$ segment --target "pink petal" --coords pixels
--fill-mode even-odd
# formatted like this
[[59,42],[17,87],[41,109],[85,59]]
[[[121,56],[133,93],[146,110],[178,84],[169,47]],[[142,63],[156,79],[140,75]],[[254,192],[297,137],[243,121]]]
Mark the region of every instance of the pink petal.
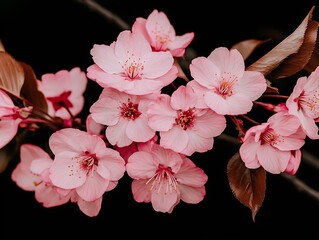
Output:
[[157,166],[154,162],[152,154],[147,152],[141,151],[140,152],[136,152],[131,155],[128,159],[128,161],[126,165],[126,170],[129,176],[134,179],[146,179],[150,178],[156,173],[157,167]]
[[187,83],[187,86],[189,86],[193,89],[196,96],[196,103],[195,107],[198,108],[208,108],[208,107],[204,100],[204,96],[208,89],[202,86],[194,80],[192,80]]
[[243,75],[245,70],[245,66],[243,57],[237,49],[232,49],[230,50],[224,47],[219,47],[215,49],[214,49],[208,57],[208,61],[209,59],[220,71],[221,72],[227,72],[232,74],[238,77],[238,78],[242,78]]
[[194,187],[195,188],[204,186],[208,179],[208,177],[201,168],[196,167],[196,166],[189,158],[185,157],[183,159],[183,163],[180,168],[178,172],[175,175],[176,178],[181,185],[186,185],[190,187]]
[[127,136],[126,130],[128,123],[126,120],[122,119],[121,118],[117,125],[107,127],[105,134],[109,142],[113,145],[117,145],[118,147],[122,147],[130,145],[133,141]]
[[90,52],[91,55],[95,64],[104,71],[110,74],[117,74],[121,72],[122,72],[122,67],[114,53],[114,49],[113,47],[102,44],[94,44],[93,47]]
[[161,190],[162,191],[152,191],[151,196],[151,202],[153,207],[155,211],[160,212],[166,213],[167,212],[171,212],[173,207],[179,202],[179,193],[178,195],[177,191],[164,191],[162,187]]
[[99,198],[94,201],[89,202],[82,200],[84,199],[79,198],[77,202],[79,209],[86,215],[90,217],[94,217],[98,215],[100,211],[102,203],[102,197]]
[[196,188],[181,184],[178,187],[180,191],[180,198],[185,202],[191,204],[196,204],[202,201],[204,198],[206,194],[206,190],[204,186]]
[[76,188],[77,193],[83,200],[88,201],[94,201],[101,197],[105,192],[108,187],[109,183],[109,180],[103,178],[98,174],[89,174],[84,184]]
[[278,174],[282,172],[286,169],[291,155],[290,151],[281,151],[276,149],[269,145],[265,144],[264,145],[260,145],[260,146],[257,151],[257,155],[260,165],[267,171],[273,174]]
[[209,89],[213,89],[217,85],[218,77],[220,76],[221,72],[216,65],[214,65],[211,61],[204,57],[198,57],[194,59],[193,59],[189,67],[191,72],[191,75],[194,79],[197,82],[202,86]]
[[213,147],[214,141],[213,137],[209,138],[204,138],[196,134],[195,132],[191,131],[187,131],[188,137],[188,143],[186,147],[181,151],[180,152],[188,156],[192,155],[195,152],[200,152],[202,153],[212,149]]
[[237,82],[236,87],[236,91],[240,92],[240,93],[245,95],[251,99],[253,101],[259,98],[265,91],[267,87],[267,85],[265,77],[260,73],[259,72],[245,71],[245,72],[242,78]]
[[149,106],[147,113],[148,117],[148,123],[150,127],[157,131],[167,131],[172,128],[175,122],[176,115],[176,111],[171,108],[170,103],[170,96],[165,94],[162,94],[157,100],[150,103]]
[[11,174],[11,179],[22,189],[26,191],[35,191],[36,187],[35,183],[40,183],[41,179],[38,175],[33,174],[30,170],[28,171],[26,171],[23,167],[22,163],[20,162],[14,169]]
[[81,168],[80,164],[76,160],[72,160],[69,158],[63,159],[65,158],[55,158],[52,165],[49,170],[50,172],[50,176],[49,176],[53,184],[53,185],[57,186],[61,188],[70,189],[76,188],[84,184],[87,178],[87,172]]
[[89,110],[91,114],[93,119],[98,123],[105,125],[109,125],[112,126],[118,123],[120,115],[119,110],[119,102],[110,98],[101,98],[92,104]]
[[173,67],[174,59],[170,52],[151,52],[145,55],[144,55],[142,59],[140,60],[144,62],[144,68],[143,73],[145,78],[158,78],[166,73]]
[[148,180],[133,180],[131,186],[134,199],[137,202],[145,202],[147,203],[151,201],[151,191],[148,190],[149,187],[147,183]]
[[150,45],[148,41],[144,38],[143,34],[138,32],[134,33],[128,30],[121,31],[117,38],[114,49],[116,57],[123,63],[127,60],[128,56],[128,52],[134,55],[134,57],[138,58],[142,58],[145,54],[152,52],[151,46]]
[[155,130],[149,127],[148,122],[146,115],[142,114],[138,117],[138,118],[133,121],[129,121],[126,130],[127,135],[132,141],[137,142],[145,142],[151,139],[155,134]]
[[254,169],[258,168],[260,165],[260,164],[257,157],[257,152],[260,146],[260,143],[254,141],[254,137],[252,136],[250,137],[248,137],[242,144],[239,150],[240,155],[247,168]]
[[21,121],[21,119],[12,120],[2,119],[0,122],[0,130],[1,134],[0,141],[0,149],[6,145],[14,138],[17,133],[19,125],[19,124]]
[[55,189],[55,187],[49,186],[47,186],[44,182],[37,186],[37,187],[35,191],[35,197],[38,202],[42,203],[43,206],[47,208],[58,206],[62,205],[66,203],[70,200],[70,195],[64,196],[58,193]]
[[197,110],[196,113],[196,121],[192,129],[192,131],[193,131],[200,136],[205,138],[209,138],[218,136],[225,130],[226,126],[226,118],[222,115],[217,114],[213,111],[209,109],[205,110],[201,110],[203,111]]
[[[194,33],[192,32],[188,33],[187,33],[180,36],[175,36],[174,41],[170,44],[169,45],[169,49],[173,50],[173,51],[177,49],[185,49],[190,43],[193,39],[194,37]],[[172,54],[177,57],[181,57],[182,56],[181,54],[175,55],[177,54]]]
[[193,89],[189,86],[182,85],[172,93],[171,98],[171,105],[173,109],[178,110],[187,110],[194,107],[196,103],[196,94],[195,94]]
[[168,148],[173,150],[177,152],[182,152],[186,147],[188,143],[189,139],[188,135],[181,127],[177,126],[173,126],[169,131],[165,132],[160,132],[160,145],[164,147],[164,148]]
[[213,92],[207,92],[204,97],[205,102],[209,108],[213,110],[217,113],[223,115],[236,115],[245,114],[249,112],[252,108],[253,105],[252,102],[247,96],[239,94],[236,94],[226,98],[217,94]]

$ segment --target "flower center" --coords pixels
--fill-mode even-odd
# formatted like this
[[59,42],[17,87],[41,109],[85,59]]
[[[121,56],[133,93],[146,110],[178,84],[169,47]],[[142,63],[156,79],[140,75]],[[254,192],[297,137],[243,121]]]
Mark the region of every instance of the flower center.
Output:
[[128,120],[134,120],[140,116],[141,114],[138,109],[138,104],[133,103],[129,98],[127,103],[122,103],[120,107],[120,115],[124,118]]
[[69,100],[69,96],[71,95],[71,91],[65,91],[67,92],[63,92],[61,95],[54,97],[47,97],[48,101],[50,101],[52,104],[55,111],[59,110],[60,108],[64,108],[69,109],[74,106],[73,105]]
[[180,126],[183,130],[187,130],[188,128],[193,126],[194,124],[195,118],[195,114],[193,109],[189,109],[185,111],[179,110],[175,111],[177,112],[177,117],[175,119],[175,123]]
[[298,109],[300,110],[300,109],[304,111],[305,115],[314,119],[319,117],[319,90],[314,90],[312,94],[308,94],[306,95],[304,91],[301,94],[299,98],[295,99],[298,105]]
[[160,164],[155,174],[148,180],[146,184],[150,184],[150,186],[149,190],[158,192],[164,191],[164,194],[170,193],[177,190],[177,181],[170,167],[166,167],[161,165]]
[[171,40],[170,35],[170,31],[166,32],[163,29],[158,23],[159,22],[156,22],[156,26],[154,30],[152,31],[152,35],[156,36],[155,37],[155,43],[153,43],[153,49],[156,51],[166,51],[168,48],[169,43],[173,41]]
[[128,50],[127,55],[128,53],[128,57],[122,66],[123,71],[123,76],[127,78],[127,80],[132,80],[141,79],[143,74],[144,66],[140,58],[136,58],[134,55],[134,53],[130,53]]
[[233,88],[234,84],[238,81],[238,78],[234,75],[228,72],[226,72],[221,76],[221,80],[219,85],[216,91],[222,96],[225,98],[230,96],[233,95]]
[[261,135],[261,144],[268,144],[273,146],[277,144],[279,142],[283,142],[284,140],[281,135],[277,133],[271,128],[267,128]]
[[98,164],[98,159],[97,159],[95,154],[90,154],[90,153],[86,151],[83,156],[79,157],[78,160],[80,164],[81,169],[87,172],[88,175],[90,173],[95,164],[96,167]]

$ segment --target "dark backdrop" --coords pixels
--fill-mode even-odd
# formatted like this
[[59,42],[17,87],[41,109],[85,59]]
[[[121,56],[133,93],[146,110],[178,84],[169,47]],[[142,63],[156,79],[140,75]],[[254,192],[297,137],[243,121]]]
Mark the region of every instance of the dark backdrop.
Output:
[[[169,239],[177,237],[181,238],[208,239],[251,239],[286,238],[319,239],[319,202],[305,193],[297,189],[291,182],[279,175],[267,175],[267,183],[266,198],[253,223],[250,210],[238,202],[233,196],[228,184],[226,172],[227,161],[237,151],[238,147],[216,138],[214,150],[203,154],[195,154],[191,157],[197,165],[204,169],[209,177],[206,187],[207,195],[200,204],[192,205],[180,203],[171,214],[156,213],[149,204],[141,204],[134,202],[131,194],[130,185],[131,180],[127,177],[122,178],[115,189],[105,195],[100,213],[97,217],[89,218],[82,213],[75,204],[70,203],[62,206],[46,209],[36,202],[33,193],[21,190],[10,180],[10,175],[17,162],[12,160],[6,170],[0,174],[0,239],[13,239],[19,236],[34,239],[41,239],[53,236],[64,237],[84,237],[109,239],[116,237],[122,238],[147,239],[162,237]],[[122,29],[98,13],[86,7],[78,1],[63,0],[0,0],[0,38],[6,50],[18,60],[27,63],[32,66],[38,78],[43,74],[77,66],[84,70],[93,63],[89,53],[94,43],[110,44]],[[101,0],[100,3],[119,16],[129,24],[133,23],[136,17],[147,17],[154,8],[166,12],[178,35],[193,31],[196,35],[190,46],[198,56],[208,56],[213,49],[220,46],[230,47],[239,41],[250,38],[265,39],[271,37],[276,44],[294,30],[301,22],[314,4],[310,1],[298,0],[280,4],[263,1],[248,4],[243,1],[215,1],[199,0],[190,2],[167,0],[137,0],[133,1],[121,0]],[[314,188],[319,189],[319,172],[302,161],[298,174]],[[95,84],[90,83],[86,95],[88,105],[96,99]],[[318,145],[312,143],[310,150],[318,156]],[[316,19],[318,8],[313,17]]]

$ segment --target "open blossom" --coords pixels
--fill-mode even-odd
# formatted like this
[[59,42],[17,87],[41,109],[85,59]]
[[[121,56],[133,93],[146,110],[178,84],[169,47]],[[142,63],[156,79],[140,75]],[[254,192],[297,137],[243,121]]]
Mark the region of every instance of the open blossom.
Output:
[[149,124],[154,130],[159,131],[160,137],[160,145],[164,147],[189,156],[196,152],[204,152],[213,148],[214,138],[222,133],[226,127],[226,120],[224,116],[216,113],[209,108],[203,109],[196,108],[196,95],[191,87],[182,85],[178,89],[174,91],[171,97],[166,94],[162,94],[160,98],[150,104],[148,110]]
[[182,200],[187,203],[196,204],[202,201],[206,193],[205,186],[204,186],[207,181],[207,176],[202,169],[198,168],[191,160],[183,155],[162,147],[156,144],[149,144],[148,147],[143,148],[143,150],[135,152],[130,156],[126,165],[126,169],[129,176],[133,178],[132,189],[134,199],[138,202],[151,202],[155,211],[171,213],[176,205]]
[[75,67],[69,71],[65,70],[61,70],[55,73],[49,73],[42,75],[41,80],[37,80],[39,90],[44,93],[48,106],[48,113],[53,116],[60,117],[66,120],[71,118],[70,113],[75,116],[81,112],[83,108],[84,104],[84,98],[83,94],[87,86],[88,79],[85,72],[81,71],[79,67]]
[[282,112],[278,112],[271,116],[266,123],[251,127],[246,133],[239,151],[241,157],[247,168],[255,169],[261,166],[267,171],[274,174],[278,174],[285,171],[294,174],[299,166],[301,157],[299,150],[304,144],[306,135],[302,130],[298,118],[292,115]]
[[153,138],[156,131],[149,127],[146,113],[148,105],[158,94],[146,95],[132,95],[118,91],[118,90],[110,88],[104,88],[98,99],[90,108],[90,110],[92,117],[96,122],[107,126],[105,133],[108,142],[119,147],[124,147],[129,145],[133,142],[145,142]]
[[317,67],[310,75],[308,78],[304,76],[299,78],[296,83],[292,92],[286,102],[287,107],[289,113],[294,115],[298,117],[301,123],[301,125],[307,136],[312,139],[319,139],[317,122],[319,117],[319,67]]
[[167,16],[164,12],[159,11],[154,9],[147,19],[141,17],[137,18],[132,27],[132,32],[138,32],[142,33],[151,45],[154,51],[170,51],[174,57],[181,57],[185,54],[185,49],[190,43],[194,37],[194,33],[192,32],[177,36],[174,28],[171,24]]
[[99,44],[95,44],[91,50],[91,54],[95,63],[87,68],[87,76],[91,79],[96,81],[101,87],[112,87],[122,92],[134,95],[142,95],[160,91],[164,87],[173,82],[178,77],[178,70],[174,65],[174,58],[170,52],[154,52],[145,37],[140,33],[133,33],[128,30],[124,30],[118,35],[117,40],[110,45]]
[[26,119],[31,112],[31,109],[27,108],[20,108],[14,105],[13,101],[12,100],[4,91],[0,90],[0,131],[1,135],[0,140],[0,148],[1,148],[8,144],[15,136],[17,134],[20,123],[25,119]]
[[18,186],[26,191],[35,191],[35,197],[38,202],[42,203],[44,207],[52,207],[64,204],[70,200],[70,190],[61,189],[53,185],[48,177],[49,173],[48,169],[52,165],[53,161],[47,152],[46,153],[43,149],[36,145],[30,144],[22,144],[20,150],[20,161],[12,172],[11,177],[12,179]]
[[198,99],[197,107],[205,108],[207,106],[219,114],[226,115],[235,115],[246,114],[252,109],[253,101],[259,98],[263,94],[267,87],[266,80],[262,73],[255,71],[245,71],[244,59],[237,49],[233,49],[229,50],[224,47],[219,47],[212,51],[208,57],[198,57],[193,59],[189,67],[191,74],[194,79],[187,84],[194,89]]
[[54,161],[49,170],[50,172],[50,178],[53,184],[64,189],[75,189],[78,195],[84,200],[89,202],[94,201],[101,197],[104,193],[104,192],[114,188],[114,182],[116,182],[123,177],[125,170],[125,164],[124,160],[116,150],[106,147],[105,143],[101,138],[96,135],[92,135],[84,131],[78,129],[68,128],[64,128],[64,129],[54,132],[49,139],[49,146],[55,156]]

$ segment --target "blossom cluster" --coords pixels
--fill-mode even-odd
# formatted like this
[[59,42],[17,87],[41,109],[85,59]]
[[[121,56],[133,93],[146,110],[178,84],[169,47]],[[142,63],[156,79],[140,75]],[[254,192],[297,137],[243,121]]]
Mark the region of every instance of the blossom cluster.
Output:
[[[93,62],[85,71],[77,67],[43,75],[38,80],[29,65],[17,61],[4,51],[1,69],[7,63],[12,65],[11,74],[0,74],[9,77],[1,79],[0,102],[0,130],[2,134],[0,148],[7,148],[13,142],[19,149],[19,161],[11,176],[13,181],[23,190],[35,192],[35,199],[45,207],[54,207],[71,202],[76,203],[84,214],[91,217],[97,216],[101,210],[104,193],[113,190],[126,173],[132,179],[131,188],[133,199],[139,203],[150,203],[156,212],[171,213],[181,201],[190,204],[199,204],[206,195],[205,185],[208,180],[207,174],[192,161],[192,155],[213,150],[215,138],[225,133],[228,118],[238,131],[239,153],[229,161],[228,172],[230,186],[238,199],[252,209],[254,216],[263,202],[263,191],[253,207],[250,201],[242,201],[241,195],[248,187],[242,180],[247,172],[256,171],[261,179],[266,172],[273,174],[287,173],[293,175],[297,172],[302,158],[301,150],[307,139],[318,140],[319,102],[319,67],[312,68],[309,74],[298,78],[289,96],[279,95],[279,90],[271,86],[270,76],[292,75],[303,69],[310,61],[310,57],[294,53],[281,53],[279,45],[249,67],[245,66],[246,53],[263,43],[255,40],[248,49],[239,44],[234,48],[216,47],[207,57],[199,56],[191,60],[188,77],[179,64],[195,36],[193,32],[177,35],[173,26],[165,13],[155,9],[145,18],[137,17],[131,29],[121,31],[111,44],[94,44],[90,52]],[[79,117],[84,108],[85,100],[84,95],[89,81],[94,82],[102,90],[83,120]],[[282,44],[295,44],[301,50],[309,36],[308,22],[312,21],[310,12],[299,27],[303,32],[300,43],[290,42],[288,37]],[[35,144],[28,137],[43,130],[49,131],[49,136],[43,144]],[[256,121],[248,117],[255,107],[267,111],[269,117],[261,121]],[[303,59],[297,68],[292,71],[289,62],[292,57]],[[284,100],[274,103],[264,101],[269,98]],[[177,79],[183,80],[185,84],[174,84]],[[309,47],[315,48],[316,38]],[[280,69],[285,63],[287,71]],[[277,56],[278,63],[272,59]],[[170,87],[174,90],[166,91]]]

